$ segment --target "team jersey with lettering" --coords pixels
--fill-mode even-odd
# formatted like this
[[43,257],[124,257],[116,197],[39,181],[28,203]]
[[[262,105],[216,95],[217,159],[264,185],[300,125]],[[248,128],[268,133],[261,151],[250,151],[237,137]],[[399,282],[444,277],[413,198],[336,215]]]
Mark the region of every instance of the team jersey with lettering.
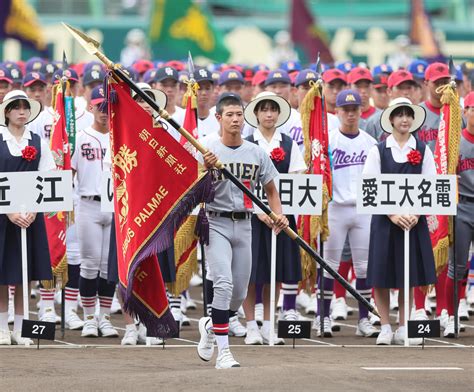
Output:
[[344,135],[338,128],[329,133],[329,144],[332,155],[333,196],[333,202],[337,204],[350,205],[355,205],[357,193],[357,182],[362,172],[369,150],[377,143],[375,139],[360,129],[358,134],[354,139]]
[[420,140],[426,143],[432,152],[434,152],[437,138],[440,120],[440,108],[435,108],[429,101],[425,101],[419,105],[424,108],[426,112],[426,117],[424,122],[420,129],[416,133],[416,137]]
[[460,195],[467,197],[474,198],[474,135],[468,133],[467,129],[463,129],[460,144],[459,161],[457,171],[459,176],[458,187]]
[[80,196],[93,196],[101,194],[101,187],[102,173],[105,169],[103,161],[107,151],[110,147],[109,133],[102,134],[91,127],[89,127],[79,132],[76,137],[76,150],[72,157],[71,164],[72,168],[76,171],[77,185],[77,194]]
[[[259,146],[246,140],[238,147],[234,149],[226,146],[221,142],[220,138],[213,137],[208,139],[207,148],[215,154],[228,170],[232,173],[253,192],[258,182],[265,185],[278,176],[278,172],[267,153]],[[215,184],[216,191],[214,201],[207,204],[207,210],[220,212],[229,211],[253,211],[253,205],[246,195],[245,197],[241,190],[222,175],[221,174]],[[202,163],[202,155],[199,154],[199,159]]]

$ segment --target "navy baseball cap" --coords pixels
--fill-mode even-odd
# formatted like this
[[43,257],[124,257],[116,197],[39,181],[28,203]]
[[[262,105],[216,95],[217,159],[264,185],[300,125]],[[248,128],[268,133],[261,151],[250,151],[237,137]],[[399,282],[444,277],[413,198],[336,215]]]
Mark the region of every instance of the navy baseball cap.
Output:
[[307,82],[312,81],[317,81],[319,78],[319,74],[315,71],[311,69],[305,69],[301,71],[300,71],[297,76],[295,82],[295,86],[297,87]]
[[220,75],[218,81],[218,85],[222,85],[228,82],[235,81],[239,82],[243,84],[244,82],[243,76],[242,76],[241,72],[235,69],[225,69]]
[[211,72],[204,68],[198,68],[200,69],[196,69],[193,76],[194,76],[195,81],[199,83],[199,82],[208,81],[212,83],[214,83],[214,80]]
[[1,67],[0,70],[0,81],[5,81],[10,84],[13,84],[13,81],[10,70],[7,68]]
[[291,80],[288,74],[285,70],[281,69],[277,69],[275,70],[270,72],[267,77],[264,84],[266,86],[276,83],[282,83],[291,84]]
[[253,69],[255,73],[259,71],[264,70],[269,71],[269,67],[265,64],[261,63],[263,64],[258,64],[253,67]]
[[128,67],[123,69],[123,70],[129,77],[132,81],[137,82],[139,81],[139,75],[137,71],[132,67]]
[[414,78],[424,80],[425,78],[425,72],[429,64],[426,61],[422,60],[414,60],[414,61],[410,63],[407,69],[413,76]]
[[287,61],[279,63],[281,64],[279,68],[284,70],[288,72],[297,71],[301,71],[302,67],[300,62],[298,61]]
[[354,90],[348,89],[349,90],[344,90],[339,93],[336,98],[336,107],[341,107],[345,106],[354,105],[360,106],[361,104],[361,98],[358,92]]
[[47,62],[41,58],[37,57],[33,57],[26,61],[25,68],[26,73],[32,72],[35,71],[40,71],[43,65],[45,65]]
[[375,66],[372,71],[372,74],[373,76],[381,74],[391,74],[393,71],[393,69],[390,65],[386,64],[381,64],[376,66]]
[[23,83],[22,83],[24,87],[27,87],[37,82],[41,83],[45,85],[47,84],[46,76],[42,73],[34,71],[35,72],[31,72],[27,73],[23,79]]
[[170,66],[166,66],[158,69],[155,76],[157,82],[160,82],[167,79],[171,79],[177,82],[179,81],[179,76],[178,71],[174,68]]
[[101,104],[105,99],[105,95],[104,88],[101,84],[101,86],[97,86],[92,90],[91,95],[91,105],[96,105]]
[[387,74],[383,73],[379,73],[379,74],[374,75],[373,80],[373,87],[377,89],[378,88],[388,87],[388,80],[389,76]]
[[474,62],[468,61],[465,62],[461,64],[461,69],[464,75],[470,75],[474,70]]
[[157,81],[156,78],[157,73],[157,69],[153,68],[149,69],[143,74],[143,82],[149,84]]
[[46,76],[52,76],[54,73],[58,68],[54,63],[44,63],[39,72]]
[[190,78],[189,72],[185,70],[183,70],[178,72],[178,79],[179,83],[183,84],[189,81],[189,76]]
[[96,61],[92,61],[90,62],[85,64],[83,68],[83,74],[84,74],[91,70],[101,71],[105,71],[105,68],[102,63],[100,63]]
[[87,70],[85,70],[82,79],[84,87],[85,86],[95,82],[103,82],[105,78],[106,74],[102,69],[96,69],[91,67]]
[[461,66],[455,66],[456,70],[455,81],[461,81],[462,83],[463,79],[463,75],[462,71]]
[[53,82],[54,83],[58,83],[60,79],[64,76],[70,81],[77,82],[80,80],[76,71],[70,68],[69,68],[65,70],[59,69],[55,71],[52,78]]
[[218,97],[216,105],[217,105],[222,101],[225,99],[229,98],[233,98],[238,101],[241,106],[243,106],[243,103],[241,99],[240,95],[230,92],[224,92]]
[[349,61],[346,61],[342,62],[336,63],[336,69],[337,69],[345,73],[346,73],[350,72],[354,67],[355,69],[355,64]]

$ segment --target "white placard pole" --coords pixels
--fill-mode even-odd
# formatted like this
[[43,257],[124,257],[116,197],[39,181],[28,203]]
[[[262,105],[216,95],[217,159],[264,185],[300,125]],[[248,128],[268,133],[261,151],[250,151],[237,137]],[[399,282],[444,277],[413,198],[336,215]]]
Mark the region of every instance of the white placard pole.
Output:
[[409,306],[409,294],[410,290],[409,283],[409,274],[410,276],[409,267],[410,262],[409,257],[409,238],[410,230],[405,229],[404,232],[404,324],[405,328],[404,335],[404,346],[407,347],[409,346],[408,331],[408,320],[410,311]]
[[269,338],[270,340],[269,345],[272,346],[274,345],[274,335],[275,313],[275,305],[276,273],[276,241],[277,237],[274,231],[272,229],[271,234],[271,266],[270,289],[270,331]]
[[[21,228],[21,242],[22,264],[22,274],[23,308],[23,319],[29,319],[29,308],[28,275],[28,266],[27,243],[27,233],[26,228]],[[26,206],[22,204],[21,209],[21,215],[26,218]],[[30,345],[29,339],[25,339],[25,345],[28,346]]]

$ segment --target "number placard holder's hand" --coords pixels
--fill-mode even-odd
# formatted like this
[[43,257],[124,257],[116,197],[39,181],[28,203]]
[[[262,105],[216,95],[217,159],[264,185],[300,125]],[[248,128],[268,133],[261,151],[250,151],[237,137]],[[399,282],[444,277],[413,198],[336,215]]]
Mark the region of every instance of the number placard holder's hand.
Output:
[[[28,273],[27,236],[27,228],[21,227],[21,243],[22,265],[22,269],[23,307],[23,319],[29,319],[29,295]],[[21,213],[23,217],[26,217],[26,206],[22,204],[21,209]],[[25,343],[26,346],[30,346],[28,339]]]

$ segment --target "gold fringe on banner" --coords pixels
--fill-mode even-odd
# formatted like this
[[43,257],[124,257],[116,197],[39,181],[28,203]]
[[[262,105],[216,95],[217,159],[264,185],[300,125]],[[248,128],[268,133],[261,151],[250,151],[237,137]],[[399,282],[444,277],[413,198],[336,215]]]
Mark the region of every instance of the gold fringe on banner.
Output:
[[188,82],[184,82],[187,84],[187,89],[184,95],[183,96],[182,103],[182,107],[186,109],[188,98],[191,98],[191,109],[197,109],[197,97],[196,95],[199,88],[199,86],[197,82],[186,81]]
[[41,283],[45,289],[51,290],[56,288],[63,289],[68,281],[68,268],[67,257],[65,254],[64,256],[56,267],[52,268],[53,280],[42,280]]
[[174,249],[176,272],[176,281],[172,283],[167,283],[168,290],[175,296],[179,296],[181,292],[188,289],[190,280],[194,273],[198,273],[197,252],[197,237],[194,232],[197,219],[197,216],[189,215],[179,229],[177,231],[174,238]]

